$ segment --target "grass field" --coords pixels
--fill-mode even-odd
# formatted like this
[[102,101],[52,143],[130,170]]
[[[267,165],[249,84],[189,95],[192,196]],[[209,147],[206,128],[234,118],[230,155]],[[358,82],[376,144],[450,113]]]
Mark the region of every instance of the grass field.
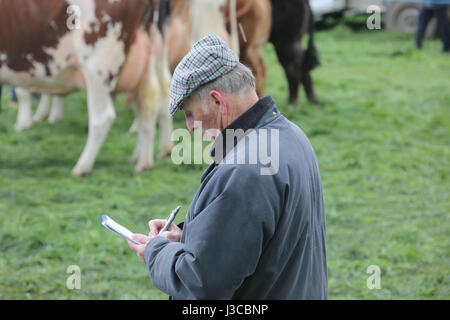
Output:
[[[284,76],[270,45],[265,49],[268,66],[267,93],[273,96],[283,114],[301,127],[310,138],[318,157],[324,192],[327,222],[327,246],[330,299],[450,299],[450,224],[449,220],[450,114],[450,57],[442,55],[440,41],[429,40],[423,53],[413,50],[411,36],[377,31],[354,32],[342,25],[332,30],[319,32],[316,38],[323,65],[313,73],[321,106],[305,103],[303,91],[301,107],[287,106],[287,89]],[[101,227],[100,216],[105,212],[135,232],[148,233],[147,222],[153,218],[165,218],[170,210],[181,204],[182,212],[175,221],[180,223],[198,186],[204,166],[175,166],[170,159],[157,163],[154,169],[137,177],[133,177],[133,166],[127,163],[135,144],[135,135],[126,134],[134,115],[118,103],[116,107],[118,117],[97,159],[94,173],[86,178],[73,178],[70,173],[86,142],[88,124],[85,93],[72,94],[65,101],[65,119],[54,125],[42,123],[25,132],[15,134],[13,127],[17,111],[5,106],[7,88],[3,87],[3,110],[0,116],[0,299],[167,299],[166,295],[153,287],[144,265],[128,247],[124,240]],[[78,265],[81,270],[81,290],[69,290],[66,286],[69,265]],[[368,290],[366,283],[370,264],[381,267],[381,289]],[[182,113],[175,117],[174,128],[185,127]]]

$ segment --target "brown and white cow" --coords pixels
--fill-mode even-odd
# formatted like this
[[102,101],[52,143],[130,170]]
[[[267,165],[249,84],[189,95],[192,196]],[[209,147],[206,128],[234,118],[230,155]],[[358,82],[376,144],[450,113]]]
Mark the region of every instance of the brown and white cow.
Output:
[[[41,95],[39,103],[35,114],[31,117],[31,106],[32,94],[24,88],[13,88],[17,95],[20,99],[21,103],[20,103],[22,111],[20,112],[21,118],[17,117],[15,127],[16,131],[20,131],[31,127],[33,123],[41,122],[47,119],[50,124],[52,124],[63,119],[63,97],[46,94]],[[16,102],[9,100],[10,104]]]
[[[170,136],[171,130],[171,122],[165,102],[170,81],[170,74],[164,59],[163,40],[161,35],[153,22],[153,16],[157,9],[157,0],[34,0],[20,1],[0,0],[0,83],[5,83],[24,88],[30,91],[50,94],[63,95],[84,88],[87,92],[89,120],[88,141],[72,173],[78,177],[91,172],[97,155],[116,116],[111,96],[114,92],[124,92],[135,101],[138,124],[138,135],[136,147],[132,159],[137,161],[135,169],[136,174],[153,166],[153,144],[155,123],[158,116],[161,121],[161,155],[169,153],[171,146]],[[32,106],[19,107],[19,117],[29,118],[28,112]]]
[[32,116],[31,112],[32,98],[32,94],[24,88],[14,88],[19,101],[19,112],[16,120],[15,129],[17,132],[31,127],[33,123],[42,121],[47,119],[50,124],[57,122],[63,118],[63,98],[60,96],[53,96],[46,94],[41,95],[36,113]]
[[[239,55],[239,44],[236,19],[231,19],[232,33],[228,32],[226,26],[226,16],[236,17],[236,0],[196,0],[161,0],[160,5],[164,3],[170,7],[170,23],[164,33],[167,46],[166,45],[167,53],[163,56],[168,58],[170,72],[173,73],[178,64],[189,51],[194,43],[209,34],[215,34],[221,37],[230,47],[234,51]],[[137,120],[135,120],[129,131],[133,132],[137,131]]]
[[[240,33],[239,41],[240,53],[240,61],[251,68],[255,76],[257,92],[261,98],[264,94],[264,90],[266,74],[266,66],[263,55],[264,47],[269,41],[272,24],[272,11],[270,0],[237,0],[236,7],[236,12],[235,16],[231,15],[229,11],[223,10],[228,31],[231,33],[234,27],[233,23],[236,18],[239,25]],[[227,0],[229,5],[233,0]]]
[[189,1],[183,0],[171,0],[170,34],[168,40],[169,53],[168,51],[170,69],[172,74],[178,64],[189,51],[194,43],[209,34],[215,34],[221,37],[229,46],[234,51],[238,54],[239,48],[236,19],[232,20],[234,24],[233,32],[229,33],[226,28],[225,11],[228,16],[236,16],[236,0],[230,0],[230,3],[225,0],[193,0]]
[[169,43],[169,58],[170,70],[173,72],[178,64],[196,41],[208,34],[217,34],[239,55],[242,62],[250,67],[254,73],[256,79],[258,95],[263,96],[266,72],[266,68],[263,57],[263,49],[270,37],[272,17],[270,0],[200,0],[194,1],[172,0],[172,6]]
[[37,109],[32,119],[32,123],[44,121],[46,118],[50,124],[52,124],[58,121],[62,120],[64,112],[63,111],[63,97],[59,96],[53,96],[46,94],[42,95]]

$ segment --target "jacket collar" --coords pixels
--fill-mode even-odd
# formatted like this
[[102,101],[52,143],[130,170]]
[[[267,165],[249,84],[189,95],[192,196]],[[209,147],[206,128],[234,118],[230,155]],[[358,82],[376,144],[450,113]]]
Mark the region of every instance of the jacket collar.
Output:
[[[213,170],[215,166],[219,164],[230,150],[234,148],[237,144],[248,132],[248,130],[253,129],[257,126],[263,117],[275,104],[273,98],[269,95],[258,100],[258,102],[240,116],[222,131],[216,138],[211,150],[211,155],[213,162],[210,166],[204,173],[202,176],[202,181]],[[234,141],[227,140],[227,133],[229,134]],[[244,134],[235,134],[239,131]]]
[[[216,138],[211,150],[211,156],[216,164],[220,163],[229,151],[234,148],[241,139],[247,134],[249,129],[254,129],[263,116],[275,103],[271,96],[269,95],[258,100],[258,102],[240,116],[223,130]],[[232,141],[226,137],[231,134]],[[239,131],[241,134],[238,133],[238,129]]]

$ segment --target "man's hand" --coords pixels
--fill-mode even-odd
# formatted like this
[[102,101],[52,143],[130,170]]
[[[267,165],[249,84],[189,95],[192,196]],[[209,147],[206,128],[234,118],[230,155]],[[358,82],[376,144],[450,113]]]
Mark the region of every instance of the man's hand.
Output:
[[145,264],[145,258],[144,256],[146,244],[152,239],[142,234],[133,234],[132,239],[142,244],[136,244],[128,240],[127,241],[130,248],[135,251],[137,255],[141,258],[141,259]]
[[162,228],[163,228],[167,221],[162,219],[155,219],[150,221],[149,222],[150,231],[148,235],[151,239],[159,235],[160,236],[164,237],[171,241],[178,242],[179,242],[181,238],[182,230],[177,226],[172,223],[168,228],[167,230],[160,234],[159,233]]
[[133,234],[133,239],[142,244],[136,244],[128,240],[127,241],[129,246],[141,259],[145,264],[145,259],[144,255],[146,246],[148,242],[157,236],[161,236],[166,238],[171,241],[179,242],[181,238],[182,230],[175,225],[171,224],[168,229],[164,232],[160,234],[159,233],[166,223],[166,220],[156,219],[149,222],[150,231],[148,236],[141,234]]

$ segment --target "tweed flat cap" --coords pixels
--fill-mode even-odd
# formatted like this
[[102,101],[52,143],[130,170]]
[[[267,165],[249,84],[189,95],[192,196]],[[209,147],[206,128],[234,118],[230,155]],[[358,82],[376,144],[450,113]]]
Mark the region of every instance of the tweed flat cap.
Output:
[[218,35],[208,35],[195,43],[190,52],[186,55],[175,69],[172,80],[169,93],[169,111],[172,116],[176,113],[184,99],[188,97],[195,90],[205,84],[212,81],[234,69],[239,62],[239,58],[225,43]]

